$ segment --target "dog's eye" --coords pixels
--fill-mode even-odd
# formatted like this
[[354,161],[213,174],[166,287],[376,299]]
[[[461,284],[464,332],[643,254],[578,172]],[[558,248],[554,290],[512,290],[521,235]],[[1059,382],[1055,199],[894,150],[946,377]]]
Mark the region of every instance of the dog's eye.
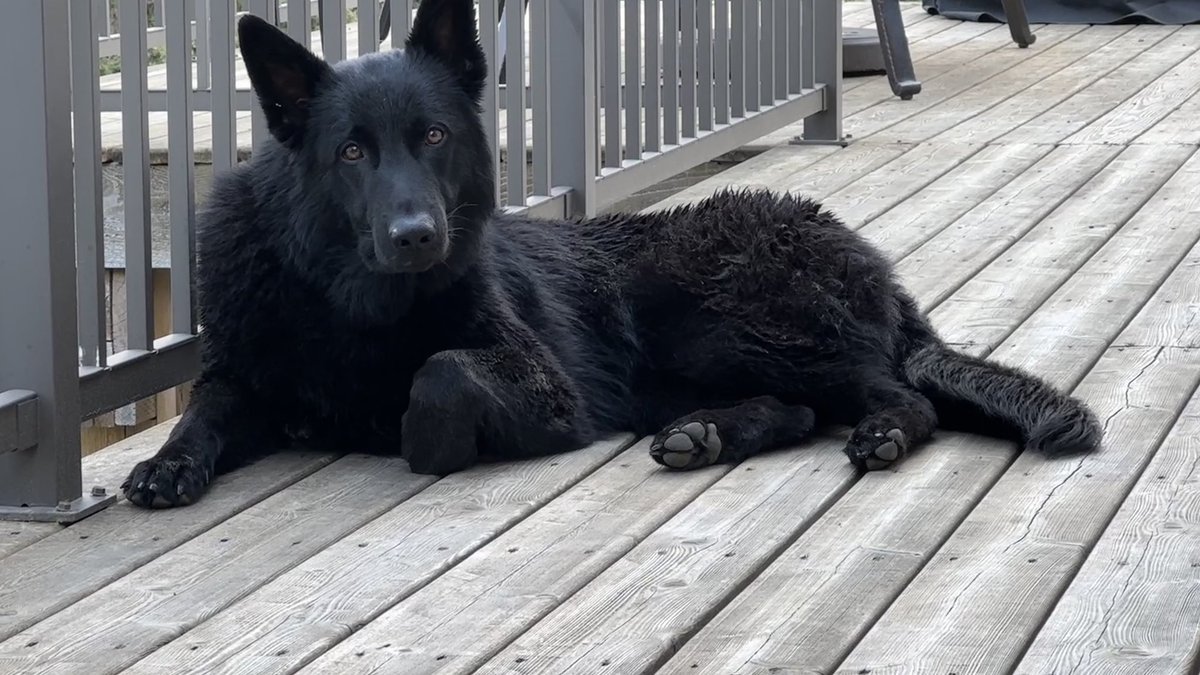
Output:
[[349,142],[342,146],[340,153],[342,159],[349,162],[356,162],[363,159],[365,156],[363,150],[357,143]]
[[442,128],[434,126],[429,128],[426,133],[425,140],[426,145],[435,146],[444,141],[446,133]]

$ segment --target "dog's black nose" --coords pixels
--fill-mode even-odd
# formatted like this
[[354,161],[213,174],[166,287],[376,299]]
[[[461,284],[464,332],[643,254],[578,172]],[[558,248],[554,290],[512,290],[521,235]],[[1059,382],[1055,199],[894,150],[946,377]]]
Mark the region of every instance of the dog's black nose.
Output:
[[436,248],[440,245],[437,234],[437,229],[432,217],[427,214],[420,214],[396,218],[389,224],[388,234],[398,252],[402,255],[410,255]]

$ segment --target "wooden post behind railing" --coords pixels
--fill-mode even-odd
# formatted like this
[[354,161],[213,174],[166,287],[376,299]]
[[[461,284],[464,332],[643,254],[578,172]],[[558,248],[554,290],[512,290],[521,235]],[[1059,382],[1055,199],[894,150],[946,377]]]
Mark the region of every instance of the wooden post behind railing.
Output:
[[[33,392],[32,406],[28,395],[7,398],[21,401],[0,411],[0,425],[20,424],[18,437],[34,441],[0,447],[0,519],[74,521],[113,501],[113,497],[82,496],[79,426],[80,415],[71,132],[70,52],[63,46],[63,27],[68,25],[68,0],[5,0],[0,6],[0,63],[23,65],[0,69],[0,90],[10,92],[0,110],[0,147],[22,162],[22,170],[7,172],[0,184],[0,202],[6,210],[4,227],[0,229],[0,398],[12,390]],[[32,435],[29,422],[37,424]]]

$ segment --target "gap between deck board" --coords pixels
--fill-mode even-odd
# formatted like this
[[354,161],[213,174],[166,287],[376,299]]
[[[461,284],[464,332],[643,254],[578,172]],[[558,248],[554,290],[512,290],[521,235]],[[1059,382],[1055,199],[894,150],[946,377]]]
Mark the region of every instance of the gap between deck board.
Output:
[[448,476],[351,533],[129,667],[125,673],[268,673],[293,672],[404,598],[412,594],[582,480],[633,443],[631,435],[621,435],[578,451],[506,464],[482,465]]
[[[293,451],[272,455],[215,481],[202,501],[189,507],[164,510],[147,510],[122,501],[67,528],[58,531],[7,556],[0,565],[0,640],[6,639],[101,588],[329,464],[334,458],[332,454],[303,451]],[[91,463],[100,469],[105,483],[118,470],[122,480],[135,461],[158,450],[158,443],[148,444],[152,439],[164,437],[169,428],[133,438]]]

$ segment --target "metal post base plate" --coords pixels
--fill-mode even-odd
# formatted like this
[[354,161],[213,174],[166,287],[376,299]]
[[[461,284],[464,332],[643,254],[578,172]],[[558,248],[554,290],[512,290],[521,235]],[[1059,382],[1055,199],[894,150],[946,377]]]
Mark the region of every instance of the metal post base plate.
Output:
[[788,145],[831,145],[841,147],[847,147],[851,142],[849,137],[844,137],[839,140],[810,140],[798,135],[788,141]]
[[117,499],[116,495],[101,494],[97,495],[89,494],[69,502],[65,501],[54,507],[22,507],[0,506],[0,521],[43,522],[57,522],[61,524],[71,524],[89,516],[115,503]]

